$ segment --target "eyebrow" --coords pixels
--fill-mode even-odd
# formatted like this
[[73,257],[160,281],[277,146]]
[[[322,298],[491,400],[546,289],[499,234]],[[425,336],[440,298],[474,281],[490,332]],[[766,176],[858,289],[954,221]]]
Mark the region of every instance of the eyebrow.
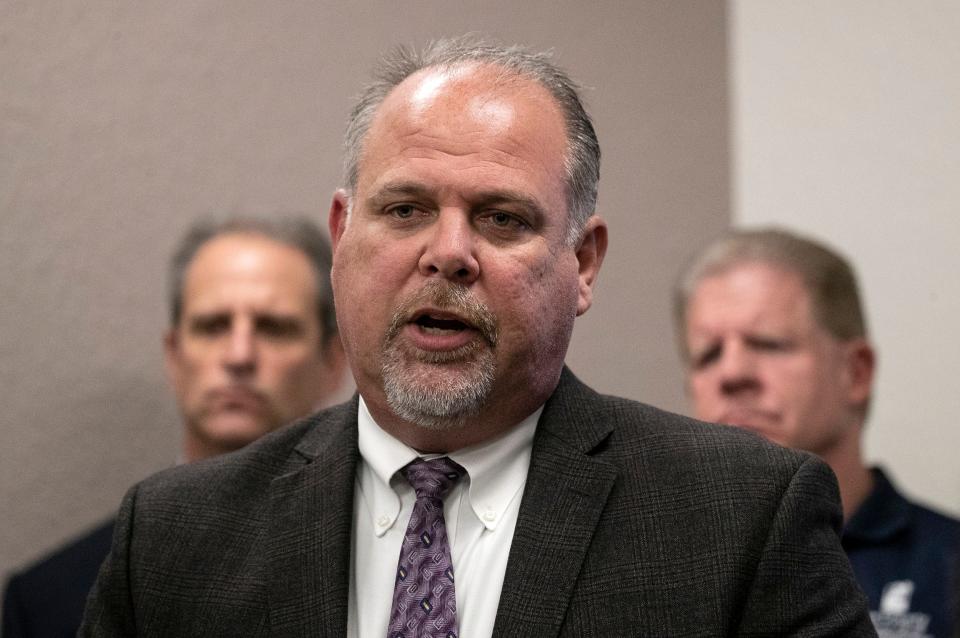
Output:
[[209,311],[203,311],[187,313],[184,313],[183,318],[186,321],[192,323],[232,317],[231,316],[231,312],[227,310],[213,310]]
[[[233,310],[229,309],[218,309],[207,311],[198,311],[184,315],[184,320],[193,324],[206,321],[226,319],[233,320],[235,314]],[[301,318],[296,311],[272,310],[255,310],[250,313],[255,320],[263,319],[267,319],[287,321],[301,321]]]
[[381,208],[390,200],[398,196],[409,197],[420,200],[427,199],[432,200],[436,199],[436,191],[415,182],[389,182],[380,187],[365,199],[366,208],[373,210],[377,210]]

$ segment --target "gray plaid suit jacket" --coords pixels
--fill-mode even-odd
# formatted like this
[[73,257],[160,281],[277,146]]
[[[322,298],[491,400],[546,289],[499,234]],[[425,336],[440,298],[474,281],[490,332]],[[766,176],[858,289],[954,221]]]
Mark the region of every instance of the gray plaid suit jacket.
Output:
[[[596,394],[566,370],[541,417],[498,610],[494,635],[523,637],[640,636],[874,636],[867,610],[837,536],[841,518],[836,481],[826,465],[812,456],[779,448],[732,428],[703,424],[635,402]],[[354,485],[357,463],[357,399],[287,427],[231,455],[162,472],[133,487],[123,501],[112,548],[89,601],[81,636],[278,636],[341,637],[346,635]]]

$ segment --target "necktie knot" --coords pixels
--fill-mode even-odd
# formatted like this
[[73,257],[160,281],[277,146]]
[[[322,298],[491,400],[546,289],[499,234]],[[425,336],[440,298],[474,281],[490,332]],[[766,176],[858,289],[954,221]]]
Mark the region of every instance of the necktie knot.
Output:
[[418,459],[405,466],[402,470],[408,481],[415,491],[418,500],[424,498],[442,500],[457,481],[466,473],[465,469],[447,457],[442,457],[430,460]]

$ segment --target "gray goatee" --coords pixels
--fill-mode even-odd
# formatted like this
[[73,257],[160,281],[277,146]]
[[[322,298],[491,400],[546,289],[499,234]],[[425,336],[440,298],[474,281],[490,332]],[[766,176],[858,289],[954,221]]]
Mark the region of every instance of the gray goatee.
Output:
[[[491,391],[496,371],[494,352],[498,339],[497,321],[488,308],[476,299],[465,286],[444,280],[430,280],[418,293],[404,301],[394,314],[384,339],[382,372],[387,401],[397,415],[424,428],[437,431],[452,429],[462,426],[466,419],[479,413]],[[398,341],[397,337],[416,309],[425,305],[456,314],[479,331],[484,341],[475,340],[455,350],[443,352],[420,351]]]

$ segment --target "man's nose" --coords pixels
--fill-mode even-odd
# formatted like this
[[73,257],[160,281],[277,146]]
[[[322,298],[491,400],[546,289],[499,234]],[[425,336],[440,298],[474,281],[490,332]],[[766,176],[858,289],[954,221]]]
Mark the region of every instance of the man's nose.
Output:
[[249,322],[241,321],[235,321],[232,326],[224,354],[224,365],[232,374],[240,376],[250,374],[255,370],[256,362],[256,347],[253,327]]
[[433,225],[419,262],[419,269],[423,275],[429,277],[440,276],[459,283],[468,284],[476,280],[479,274],[479,264],[475,256],[474,231],[468,214],[460,210],[444,209],[439,212],[437,221]]
[[721,392],[726,395],[730,395],[757,391],[760,387],[760,381],[757,374],[755,357],[740,340],[730,340],[724,345],[719,365]]

